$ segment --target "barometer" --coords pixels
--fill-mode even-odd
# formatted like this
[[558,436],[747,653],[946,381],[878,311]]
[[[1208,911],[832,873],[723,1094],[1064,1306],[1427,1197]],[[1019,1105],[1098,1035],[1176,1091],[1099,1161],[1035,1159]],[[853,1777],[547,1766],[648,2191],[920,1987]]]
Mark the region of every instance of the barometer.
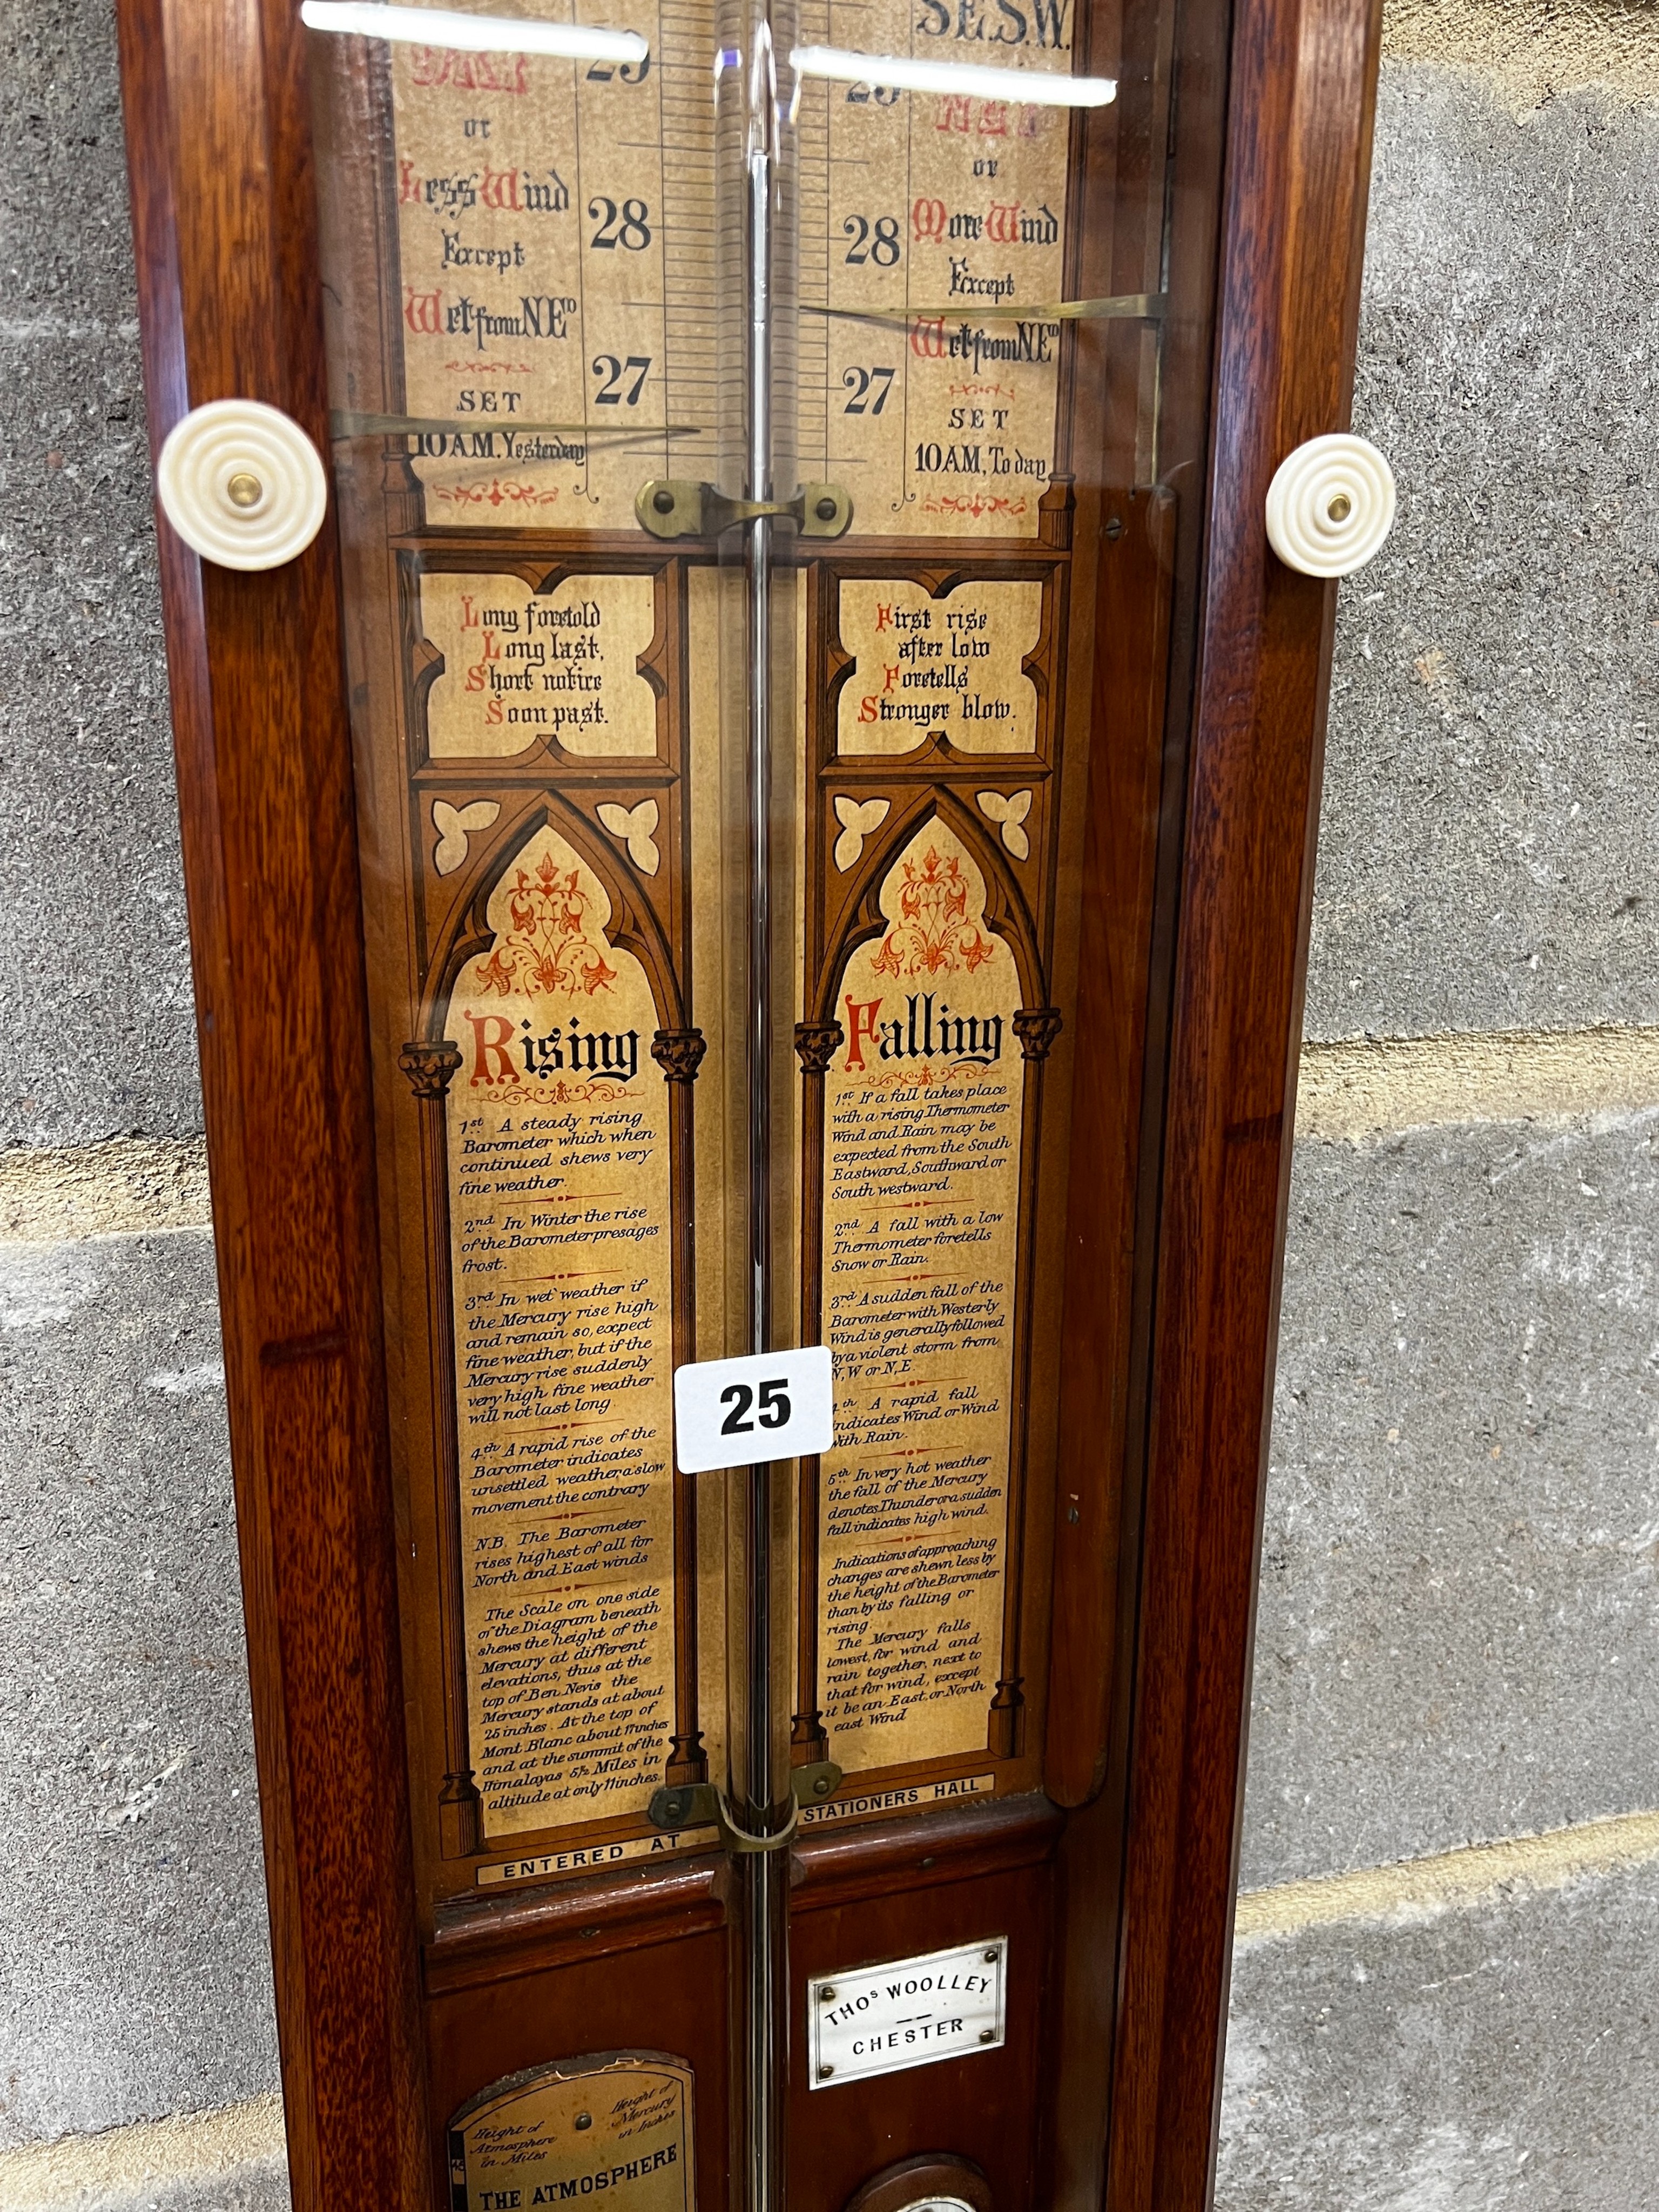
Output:
[[[296,2198],[507,2212],[601,2197],[629,2212],[993,2212],[1145,2203],[1154,2172],[1203,2176],[1215,2054],[1310,777],[1332,592],[1267,552],[1261,502],[1289,443],[1341,424],[1374,32],[1345,0],[1232,16],[1221,0],[564,0],[447,10],[353,0],[184,9],[131,0],[125,53],[155,427],[202,422],[163,470],[169,605]],[[288,429],[323,459],[329,520],[303,446],[290,473],[315,509],[284,536]],[[187,479],[222,511],[200,538],[168,486]],[[229,398],[295,425],[188,411]]]

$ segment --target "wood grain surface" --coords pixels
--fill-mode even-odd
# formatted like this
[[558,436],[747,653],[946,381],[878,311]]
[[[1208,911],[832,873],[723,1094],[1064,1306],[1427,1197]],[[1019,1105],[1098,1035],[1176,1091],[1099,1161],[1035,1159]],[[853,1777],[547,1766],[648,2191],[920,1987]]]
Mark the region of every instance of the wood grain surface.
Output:
[[[338,574],[331,530],[295,563],[253,576],[201,564],[161,520],[158,525],[294,2203],[301,2212],[344,2200],[411,2208],[427,2199],[402,1705],[392,1578],[354,816],[338,639]],[[297,12],[279,0],[233,6],[130,0],[118,15],[151,428],[156,445],[188,407],[235,395],[281,406],[328,446],[305,79]]]
[[1300,441],[1347,423],[1380,33],[1379,0],[1245,0],[1235,17],[1203,605],[1183,845],[1160,1202],[1159,1243],[1108,2189],[1110,2212],[1194,2212],[1208,2197],[1224,2040],[1257,1561],[1335,587],[1285,569],[1265,544],[1264,500],[1274,468]]

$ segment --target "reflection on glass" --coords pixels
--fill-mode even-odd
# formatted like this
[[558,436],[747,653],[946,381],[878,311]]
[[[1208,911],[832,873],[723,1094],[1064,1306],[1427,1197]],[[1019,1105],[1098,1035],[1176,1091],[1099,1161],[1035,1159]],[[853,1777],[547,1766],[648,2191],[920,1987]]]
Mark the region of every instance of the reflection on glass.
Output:
[[390,4],[387,0],[302,0],[301,19],[309,29],[414,44],[451,52],[526,53],[640,64],[647,57],[647,42],[635,33],[594,29],[588,27]]
[[[583,24],[306,0],[316,70],[334,417],[350,639],[399,1484],[408,1521],[416,1859],[434,1911],[481,1885],[560,1878],[568,1863],[711,1849],[721,1815],[758,1832],[793,1822],[788,1763],[839,1765],[847,1781],[799,1815],[808,1827],[1040,1787],[1059,1328],[1053,1261],[1064,1194],[1087,775],[1132,649],[1168,636],[1169,564],[1143,563],[1133,647],[1102,621],[1103,581],[1131,495],[1194,456],[1188,431],[1166,453],[1167,236],[1170,20],[1053,0],[805,0],[788,15],[690,0],[582,0]],[[697,1485],[673,1468],[670,1377],[684,1361],[818,1341],[836,1353],[836,1445],[817,1462]],[[753,1855],[750,1950],[782,1972],[776,1853]],[[648,1817],[655,1794],[727,1789],[671,1832]],[[760,1981],[750,1987],[752,2099],[768,2065]],[[749,2194],[775,2189],[775,2130]]]
[[789,63],[799,76],[877,88],[1082,108],[1104,106],[1115,96],[1115,82],[1109,78],[1045,76],[1040,70],[1002,69],[922,58],[854,52],[819,46],[793,48]]

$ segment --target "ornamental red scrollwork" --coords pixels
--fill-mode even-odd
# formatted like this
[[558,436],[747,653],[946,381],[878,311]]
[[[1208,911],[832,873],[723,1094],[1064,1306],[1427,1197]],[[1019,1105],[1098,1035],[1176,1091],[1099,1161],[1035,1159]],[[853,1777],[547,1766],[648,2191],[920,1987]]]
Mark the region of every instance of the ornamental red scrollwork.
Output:
[[944,855],[930,844],[917,863],[905,859],[897,897],[899,917],[890,930],[872,963],[873,972],[894,975],[939,975],[974,970],[992,957],[995,948],[968,915],[969,884],[956,855]]
[[617,972],[605,962],[603,938],[589,932],[590,895],[580,887],[579,870],[561,870],[548,854],[530,871],[519,866],[508,897],[509,927],[500,937],[489,957],[475,963],[472,979],[479,991],[577,996],[610,990]]

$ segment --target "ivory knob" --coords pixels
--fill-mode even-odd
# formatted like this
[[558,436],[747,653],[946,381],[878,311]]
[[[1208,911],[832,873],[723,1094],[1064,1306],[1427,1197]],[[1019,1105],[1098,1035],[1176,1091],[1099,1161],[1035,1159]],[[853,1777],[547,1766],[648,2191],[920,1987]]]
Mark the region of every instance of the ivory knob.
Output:
[[1392,528],[1396,502],[1395,482],[1387,459],[1375,446],[1352,433],[1330,433],[1304,442],[1283,460],[1270,483],[1266,503],[1267,531],[1273,550],[1287,566],[1307,574],[1327,578],[1350,575],[1376,555]]
[[295,558],[313,542],[326,513],[328,489],[325,465],[311,439],[287,414],[255,400],[225,399],[198,406],[177,423],[166,439],[157,465],[157,489],[161,507],[173,528],[201,557],[222,567],[250,572],[274,568]]

